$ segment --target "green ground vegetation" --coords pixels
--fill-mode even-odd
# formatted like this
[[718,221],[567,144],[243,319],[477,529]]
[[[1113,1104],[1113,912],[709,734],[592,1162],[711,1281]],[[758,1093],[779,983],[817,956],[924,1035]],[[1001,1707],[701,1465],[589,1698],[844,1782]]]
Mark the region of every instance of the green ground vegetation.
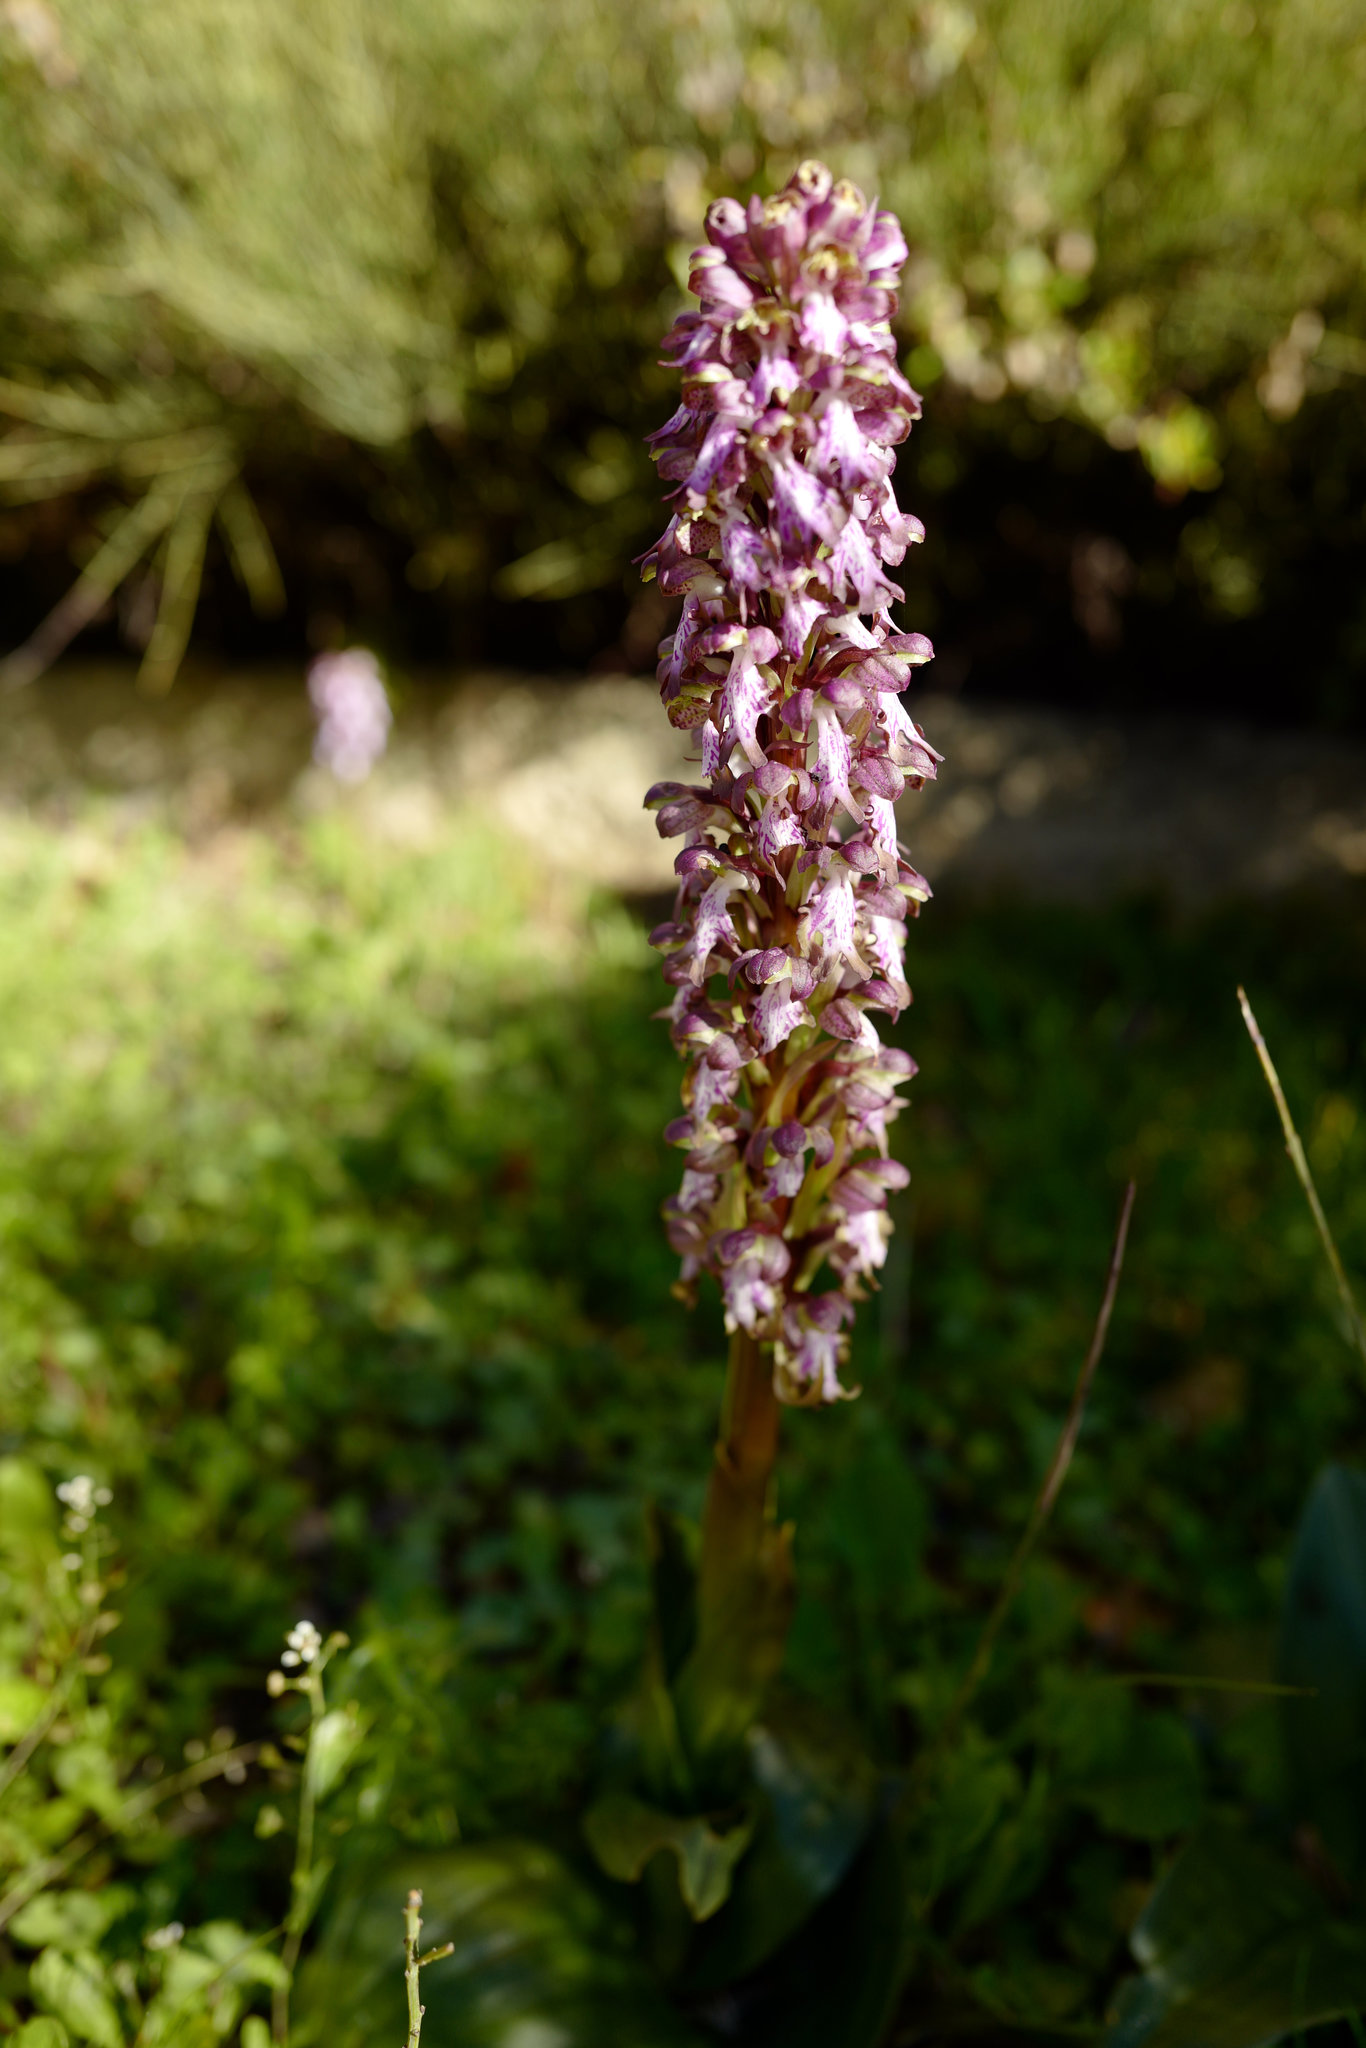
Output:
[[[3,1878],[88,1825],[99,1839],[72,1871],[80,1939],[132,1957],[161,1924],[262,1927],[285,1912],[293,1786],[286,1746],[167,1805],[149,1833],[98,1832],[124,1796],[218,1747],[285,1739],[298,1708],[268,1700],[263,1681],[300,1614],[352,1637],[327,1682],[359,1745],[327,1810],[325,1848],[342,1865],[521,1830],[570,1846],[605,1721],[637,1668],[646,1618],[644,1501],[697,1511],[722,1371],[719,1312],[678,1306],[656,1213],[677,1165],[659,1139],[677,1092],[640,916],[615,902],[545,901],[527,859],[472,816],[451,819],[420,849],[367,837],[343,811],[187,846],[155,829],[77,817],[63,834],[12,818],[0,838],[1,1475],[8,1503],[1,1730],[47,1654],[24,1601],[25,1573],[61,1548],[47,1488],[85,1471],[112,1490],[107,1603],[118,1611],[22,1807],[0,1826]],[[1294,1522],[1317,1467],[1366,1452],[1366,1399],[1233,997],[1244,980],[1277,1055],[1350,1269],[1366,1269],[1366,997],[1361,901],[1261,904],[1184,922],[1150,901],[1097,910],[936,902],[912,936],[913,1007],[902,1029],[922,1068],[896,1142],[913,1169],[884,1290],[861,1312],[851,1405],[786,1421],[781,1509],[796,1518],[800,1599],[784,1684],[895,1767],[942,1717],[1047,1464],[1096,1308],[1124,1179],[1139,1183],[1131,1250],[1110,1346],[1060,1508],[1009,1624],[919,1866],[926,1926],[944,1991],[1031,2025],[1095,2021],[1126,1964],[1124,1938],[1169,1844],[1226,1800],[1260,1797],[1277,1773],[1272,1710],[1253,1696],[1123,1683],[1137,1671],[1265,1680]],[[57,1911],[0,1933],[0,2014],[24,2011],[32,1944],[76,1941]]]

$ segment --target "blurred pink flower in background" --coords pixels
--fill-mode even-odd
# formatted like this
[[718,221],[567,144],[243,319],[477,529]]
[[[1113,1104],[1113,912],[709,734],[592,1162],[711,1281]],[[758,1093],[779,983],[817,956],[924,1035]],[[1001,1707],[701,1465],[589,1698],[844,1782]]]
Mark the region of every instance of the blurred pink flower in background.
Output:
[[357,647],[317,656],[308,672],[308,692],[319,722],[313,749],[315,761],[343,782],[355,785],[365,780],[386,749],[393,716],[376,656],[368,649]]

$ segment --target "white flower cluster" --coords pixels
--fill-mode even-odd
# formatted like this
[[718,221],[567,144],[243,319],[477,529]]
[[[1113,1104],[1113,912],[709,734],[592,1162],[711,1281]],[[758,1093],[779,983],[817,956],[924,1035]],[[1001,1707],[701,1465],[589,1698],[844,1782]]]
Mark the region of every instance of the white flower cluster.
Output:
[[90,1475],[79,1474],[56,1487],[56,1496],[68,1510],[64,1523],[67,1534],[76,1535],[84,1533],[94,1518],[98,1509],[110,1505],[114,1496],[108,1487],[98,1485]]
[[281,1664],[288,1669],[312,1664],[322,1646],[322,1635],[315,1625],[305,1619],[288,1632],[286,1639],[287,1647],[281,1656]]
[[151,1931],[144,1938],[146,1947],[153,1952],[164,1952],[177,1946],[184,1937],[185,1927],[178,1921],[173,1921],[161,1927]]

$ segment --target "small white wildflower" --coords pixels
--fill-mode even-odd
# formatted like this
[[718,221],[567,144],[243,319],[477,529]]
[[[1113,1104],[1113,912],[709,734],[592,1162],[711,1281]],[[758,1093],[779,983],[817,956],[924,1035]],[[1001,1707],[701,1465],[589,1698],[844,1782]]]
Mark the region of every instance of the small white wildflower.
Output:
[[183,1924],[178,1921],[173,1921],[148,1933],[145,1937],[145,1946],[154,1952],[165,1951],[174,1947],[183,1939],[185,1931]]
[[82,1558],[78,1553],[72,1552],[64,1555],[61,1560],[62,1567],[69,1572],[75,1572],[80,1570],[82,1563]]
[[322,1645],[322,1634],[312,1622],[302,1619],[286,1636],[287,1647],[281,1658],[281,1663],[289,1667],[312,1664]]
[[266,1682],[266,1688],[269,1695],[273,1698],[278,1698],[285,1692],[287,1682],[283,1672],[279,1670],[272,1670],[268,1675]]
[[[71,1511],[73,1517],[83,1517],[88,1521],[94,1514],[98,1498],[95,1482],[89,1474],[79,1474],[56,1487],[56,1495]],[[106,1501],[111,1497],[104,1488],[98,1490],[105,1493]]]

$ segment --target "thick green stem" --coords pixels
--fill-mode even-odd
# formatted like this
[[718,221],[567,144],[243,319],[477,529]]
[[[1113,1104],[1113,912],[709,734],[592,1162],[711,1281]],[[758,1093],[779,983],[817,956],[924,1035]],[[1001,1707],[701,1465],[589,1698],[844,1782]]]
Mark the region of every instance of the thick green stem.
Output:
[[742,1330],[732,1336],[720,1424],[703,1516],[698,1595],[699,1628],[705,1633],[709,1620],[717,1624],[732,1608],[739,1579],[754,1569],[771,1534],[770,1493],[779,1435],[779,1406],[773,1391],[771,1359],[763,1346]]
[[742,1331],[732,1337],[720,1430],[704,1509],[698,1582],[696,1643],[677,1688],[679,1718],[688,1751],[706,1781],[724,1781],[731,1773],[738,1749],[781,1662],[791,1608],[790,1528],[778,1527],[773,1514],[772,1485],[779,1433],[779,1407],[773,1391],[771,1358],[766,1348]]

